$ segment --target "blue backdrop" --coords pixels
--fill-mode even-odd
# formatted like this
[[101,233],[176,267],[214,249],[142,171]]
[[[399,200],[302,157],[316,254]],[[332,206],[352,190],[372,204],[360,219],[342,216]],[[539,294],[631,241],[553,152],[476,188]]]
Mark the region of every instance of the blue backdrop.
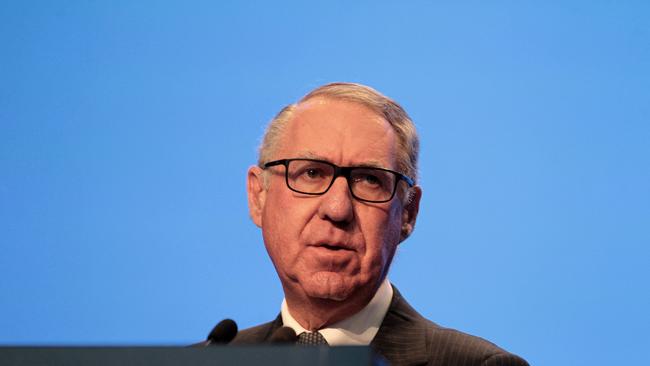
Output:
[[263,247],[260,232],[248,219],[245,194],[245,171],[256,159],[256,148],[266,123],[281,108],[318,85],[336,80],[367,83],[401,102],[415,121],[422,139],[421,162],[422,206],[415,234],[400,247],[390,277],[416,308],[437,323],[483,336],[539,365],[649,364],[650,329],[650,4],[646,1],[599,1],[308,2],[216,1],[2,1],[0,11],[0,344],[127,344],[182,345],[201,340],[217,321],[230,316],[243,328],[275,317],[282,298],[281,288]]

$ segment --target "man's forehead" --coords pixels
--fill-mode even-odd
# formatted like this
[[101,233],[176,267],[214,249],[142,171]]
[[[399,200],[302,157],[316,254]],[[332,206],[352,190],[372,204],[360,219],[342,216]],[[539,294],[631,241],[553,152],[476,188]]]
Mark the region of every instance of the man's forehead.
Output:
[[332,98],[316,97],[297,104],[291,116],[287,122],[286,131],[290,133],[305,127],[309,127],[315,129],[321,128],[331,130],[336,122],[341,122],[340,119],[344,119],[345,124],[335,126],[350,136],[358,136],[361,129],[366,133],[381,131],[385,134],[393,134],[395,131],[388,121],[383,116],[367,106],[359,102]]
[[306,101],[297,107],[287,124],[284,131],[278,158],[308,158],[328,161],[338,165],[394,168],[397,141],[395,131],[385,118],[362,104],[345,100],[318,98]]

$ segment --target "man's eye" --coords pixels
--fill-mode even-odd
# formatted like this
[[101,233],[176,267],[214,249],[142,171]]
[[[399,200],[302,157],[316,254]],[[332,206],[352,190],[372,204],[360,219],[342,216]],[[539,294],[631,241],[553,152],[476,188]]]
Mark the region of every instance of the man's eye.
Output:
[[320,170],[312,168],[305,170],[304,175],[305,175],[310,178],[317,178],[321,176],[322,174],[322,172]]
[[368,184],[375,185],[380,185],[381,183],[380,179],[378,177],[371,175],[367,175],[365,176],[365,180]]
[[317,167],[305,167],[299,172],[298,176],[303,179],[314,180],[321,179],[323,178],[325,174],[323,170]]
[[363,184],[369,186],[380,186],[382,185],[382,181],[377,176],[370,174],[365,174],[355,177],[355,183]]

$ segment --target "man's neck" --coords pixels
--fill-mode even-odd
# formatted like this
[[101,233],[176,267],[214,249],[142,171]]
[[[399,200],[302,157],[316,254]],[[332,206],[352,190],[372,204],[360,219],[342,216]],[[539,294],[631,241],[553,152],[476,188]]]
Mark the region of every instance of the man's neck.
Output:
[[[339,321],[327,325],[318,329],[329,345],[335,346],[344,345],[369,345],[377,334],[381,326],[382,322],[390,307],[393,296],[393,290],[389,281],[385,279],[367,305],[357,312]],[[292,316],[292,312],[285,299],[281,306],[281,315],[283,325],[293,329],[297,335],[309,330],[301,326],[296,319]]]
[[325,327],[331,324],[338,322],[351,316],[358,312],[365,307],[374,296],[376,289],[366,293],[359,293],[349,297],[343,301],[316,298],[312,298],[305,296],[294,296],[285,290],[285,299],[293,317],[301,326],[307,330],[314,331]]

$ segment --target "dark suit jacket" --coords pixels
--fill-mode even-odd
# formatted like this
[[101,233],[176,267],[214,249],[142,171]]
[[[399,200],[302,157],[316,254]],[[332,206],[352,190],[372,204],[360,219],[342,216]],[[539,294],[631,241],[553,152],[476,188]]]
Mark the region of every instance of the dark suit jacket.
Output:
[[[388,311],[377,334],[371,343],[376,352],[382,355],[394,366],[404,365],[455,366],[525,366],[529,364],[521,358],[507,352],[486,340],[451,329],[441,327],[423,317],[412,308],[394,287],[394,294]],[[282,319],[279,315],[274,321],[240,331],[231,345],[263,343],[268,340],[275,330],[282,327]]]

